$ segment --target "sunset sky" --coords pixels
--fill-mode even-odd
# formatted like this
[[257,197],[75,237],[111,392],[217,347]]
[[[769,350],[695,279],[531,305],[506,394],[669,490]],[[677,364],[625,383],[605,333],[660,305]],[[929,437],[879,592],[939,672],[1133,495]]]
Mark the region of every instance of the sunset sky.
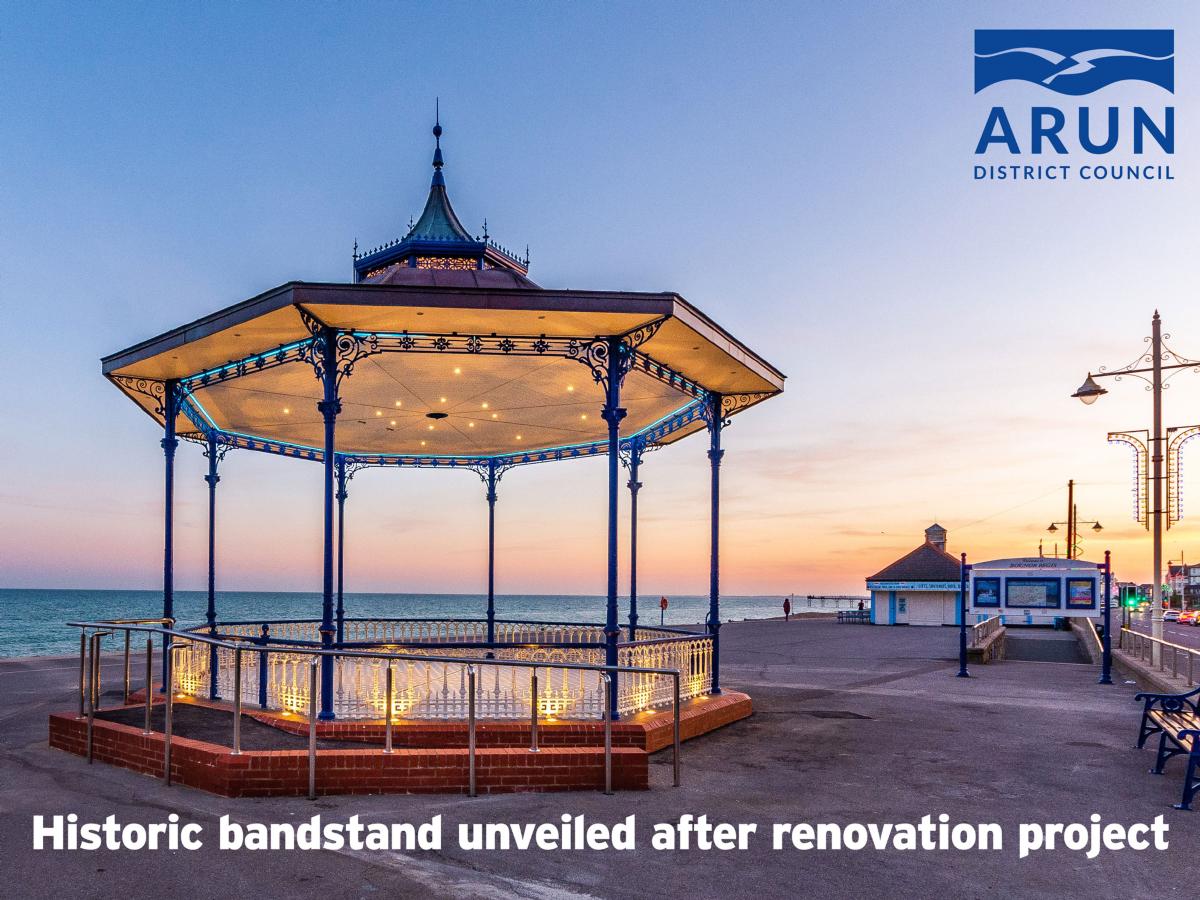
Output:
[[[1075,478],[1080,517],[1104,522],[1102,537],[1085,532],[1085,558],[1112,548],[1119,578],[1149,581],[1149,535],[1131,518],[1132,458],[1104,433],[1149,426],[1150,396],[1136,380],[1107,385],[1112,393],[1090,408],[1068,398],[1090,368],[1123,366],[1142,352],[1155,307],[1180,354],[1200,359],[1198,44],[1200,17],[1191,4],[1157,4],[1140,19],[1126,3],[1010,4],[710,4],[500,5],[438,4],[39,5],[8,9],[0,58],[0,296],[9,321],[3,354],[0,587],[154,588],[161,583],[161,452],[154,424],[100,376],[99,357],[290,280],[349,280],[353,241],[372,246],[401,235],[428,192],[434,100],[440,96],[447,185],[459,217],[510,247],[532,247],[530,277],[545,287],[679,292],[788,375],[786,394],[739,417],[725,435],[723,589],[727,594],[863,592],[863,578],[913,547],[935,519],[973,560],[1035,554],[1048,522],[1065,517],[1067,479]],[[974,183],[974,146],[991,105],[1079,104],[1030,84],[1007,84],[972,94],[972,30],[981,27],[1174,27],[1177,53],[1175,181],[1139,183]],[[348,503],[347,589],[354,591],[484,591],[486,510],[481,483],[467,472],[371,471],[356,476]],[[500,485],[497,586],[500,593],[604,592],[606,464],[594,459],[511,471]],[[237,451],[225,460],[219,492],[219,586],[226,589],[320,590],[320,466]],[[707,443],[693,437],[645,459],[639,584],[646,595],[707,591]],[[206,512],[202,454],[185,444],[178,465],[178,587],[203,587]],[[1167,534],[1166,558],[1200,560],[1200,440],[1184,465],[1185,519]],[[1167,425],[1200,424],[1200,375],[1184,371],[1166,394]],[[1158,107],[1173,100],[1159,88],[1118,84],[1089,102]]]

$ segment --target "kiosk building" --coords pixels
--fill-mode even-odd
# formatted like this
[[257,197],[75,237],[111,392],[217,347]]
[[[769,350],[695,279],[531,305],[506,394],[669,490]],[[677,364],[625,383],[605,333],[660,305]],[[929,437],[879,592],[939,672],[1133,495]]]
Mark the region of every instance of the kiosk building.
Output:
[[879,625],[958,625],[961,606],[961,574],[960,561],[946,550],[947,530],[936,523],[925,529],[925,542],[915,549],[867,579],[867,587],[871,594],[870,622]]

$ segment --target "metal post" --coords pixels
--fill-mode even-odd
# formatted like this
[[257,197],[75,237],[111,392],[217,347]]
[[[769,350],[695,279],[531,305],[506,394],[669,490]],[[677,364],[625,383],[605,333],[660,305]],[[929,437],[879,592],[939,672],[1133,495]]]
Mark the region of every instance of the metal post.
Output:
[[970,677],[967,667],[967,608],[968,574],[969,568],[966,561],[966,555],[964,551],[960,558],[960,602],[959,657],[959,670],[956,677],[965,678]]
[[497,499],[497,468],[495,459],[489,459],[487,472],[488,532],[488,582],[487,605],[487,642],[489,647],[495,643],[495,597],[494,593],[495,581],[495,506]]
[[721,436],[724,424],[723,417],[723,398],[717,394],[711,394],[708,426],[710,437],[710,448],[708,452],[711,474],[710,503],[710,591],[707,623],[712,643],[712,695],[720,694],[719,673],[719,632],[720,628],[719,607],[719,546],[720,530],[719,525],[720,467],[724,452],[721,446]]
[[680,754],[681,742],[681,676],[677,670],[673,675],[673,776],[673,783],[675,787],[680,786],[680,778],[681,758]]
[[87,710],[86,757],[88,764],[93,763],[93,739],[94,719],[97,705],[95,688],[97,675],[99,667],[97,659],[98,653],[98,637],[101,633],[97,632],[90,638],[88,667],[89,671],[89,678]]
[[[605,631],[606,639],[605,665],[615,668],[618,664],[617,647],[620,635],[617,606],[618,588],[618,481],[620,462],[620,424],[627,411],[620,407],[621,386],[628,365],[628,349],[620,338],[608,338],[607,345],[606,377],[602,380],[607,394],[601,415],[608,426],[608,464],[607,595]],[[609,717],[616,717],[616,693],[613,692],[608,710]]]
[[152,683],[153,673],[153,638],[148,636],[146,646],[145,675],[145,710],[143,734],[151,734],[151,729],[153,687]]
[[164,779],[166,786],[171,786],[171,745],[173,729],[173,697],[172,672],[174,665],[174,645],[173,638],[166,636],[163,650],[165,678],[163,687],[164,695],[164,748],[163,753]]
[[[321,360],[321,378],[323,386],[323,400],[317,404],[324,420],[324,442],[323,569],[323,596],[320,632],[323,649],[331,649],[336,633],[334,623],[334,564],[333,551],[334,529],[334,493],[336,452],[335,435],[336,418],[342,409],[338,395],[339,363],[337,349],[338,331],[327,327],[321,330],[317,342]],[[334,719],[334,656],[326,655],[321,658],[321,701],[320,718],[327,721]]]
[[613,716],[608,712],[612,709],[613,697],[612,675],[605,671],[601,676],[603,680],[605,697],[604,724],[604,768],[605,772],[604,779],[605,784],[604,793],[609,796],[613,793],[612,786],[612,726]]
[[337,490],[336,494],[337,506],[337,596],[336,619],[336,640],[339,645],[344,641],[344,556],[345,534],[345,501],[348,496],[346,485],[347,478],[345,457],[337,456]]
[[128,705],[129,701],[131,672],[130,668],[131,664],[130,648],[131,634],[130,629],[125,629],[124,634],[123,678],[123,705]]
[[241,728],[242,706],[242,649],[239,645],[234,651],[234,687],[233,710],[233,729],[232,754],[237,755],[241,753]]
[[1103,618],[1103,638],[1102,669],[1099,684],[1112,684],[1111,670],[1112,658],[1111,629],[1111,552],[1106,549],[1105,554],[1103,584],[1104,597]]
[[531,669],[531,717],[530,721],[531,733],[531,744],[530,748],[531,752],[539,752],[538,737],[538,716],[539,696],[537,670],[535,667]]
[[1074,559],[1075,540],[1076,540],[1075,530],[1076,526],[1075,513],[1075,506],[1073,498],[1074,483],[1072,478],[1068,483],[1067,522],[1067,537],[1066,558],[1069,560]]
[[[164,418],[164,435],[160,443],[164,453],[164,557],[163,580],[163,618],[174,621],[173,602],[173,557],[174,463],[178,440],[176,436],[176,420],[179,410],[179,394],[177,381],[171,380],[165,383],[162,410]],[[168,690],[167,668],[170,663],[164,653],[163,668],[163,678],[164,690]]]
[[92,634],[90,686],[90,693],[91,703],[94,708],[99,708],[101,697],[101,676],[100,653],[100,640],[111,632],[98,632]]
[[[1163,465],[1162,398],[1163,390],[1162,367],[1163,346],[1160,317],[1156,309],[1152,321],[1152,367],[1153,429],[1151,437],[1153,507],[1152,533],[1153,537],[1152,636],[1160,641],[1163,636],[1162,560],[1163,554]],[[1161,659],[1161,647],[1157,643],[1152,646],[1152,661],[1157,665]]]
[[87,656],[88,640],[86,628],[81,628],[80,633],[80,657],[79,680],[79,718],[83,718],[86,714],[87,684],[86,680],[87,676]]
[[642,484],[639,479],[641,457],[645,448],[643,439],[635,437],[631,442],[629,458],[630,479],[628,485],[630,492],[630,558],[629,642],[635,641],[638,621],[637,599],[638,515],[638,497]]
[[308,799],[315,800],[316,796],[317,727],[318,715],[318,679],[319,657],[313,656],[310,665],[309,692],[309,713],[308,772]]
[[[209,487],[209,586],[208,607],[205,608],[204,617],[209,626],[209,637],[217,637],[217,555],[216,532],[217,508],[217,482],[221,480],[221,476],[217,474],[217,464],[220,460],[220,451],[217,447],[217,440],[215,434],[209,434],[209,442],[204,451],[204,455],[209,458],[209,474],[204,475],[204,480]],[[217,649],[215,644],[209,644],[209,700],[217,700]]]
[[393,752],[393,669],[391,660],[388,660],[385,675],[385,739],[384,752],[389,754]]
[[468,736],[469,796],[476,797],[476,672],[474,666],[467,665],[468,697]]
[[258,688],[258,701],[260,708],[266,709],[268,702],[268,679],[269,653],[267,649],[269,637],[269,625],[265,622],[261,627],[261,634],[259,640],[264,649],[259,651],[258,670],[259,681]]

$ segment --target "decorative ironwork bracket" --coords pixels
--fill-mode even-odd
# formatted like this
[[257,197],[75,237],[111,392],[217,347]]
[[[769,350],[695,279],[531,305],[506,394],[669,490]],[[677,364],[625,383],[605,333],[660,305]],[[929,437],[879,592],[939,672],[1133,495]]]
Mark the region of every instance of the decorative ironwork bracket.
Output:
[[122,375],[111,375],[112,380],[127,392],[139,394],[148,398],[154,402],[153,412],[158,415],[165,415],[166,395],[166,382],[151,379]]

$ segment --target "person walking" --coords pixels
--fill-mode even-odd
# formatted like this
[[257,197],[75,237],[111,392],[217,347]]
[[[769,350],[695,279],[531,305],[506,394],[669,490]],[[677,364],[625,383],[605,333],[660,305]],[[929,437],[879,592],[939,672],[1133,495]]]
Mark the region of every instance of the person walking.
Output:
[[864,601],[860,599],[857,604],[857,608],[860,612],[865,610],[865,605]]
[[783,600],[783,608],[785,619],[785,621],[790,621],[791,603],[790,598],[786,597]]

